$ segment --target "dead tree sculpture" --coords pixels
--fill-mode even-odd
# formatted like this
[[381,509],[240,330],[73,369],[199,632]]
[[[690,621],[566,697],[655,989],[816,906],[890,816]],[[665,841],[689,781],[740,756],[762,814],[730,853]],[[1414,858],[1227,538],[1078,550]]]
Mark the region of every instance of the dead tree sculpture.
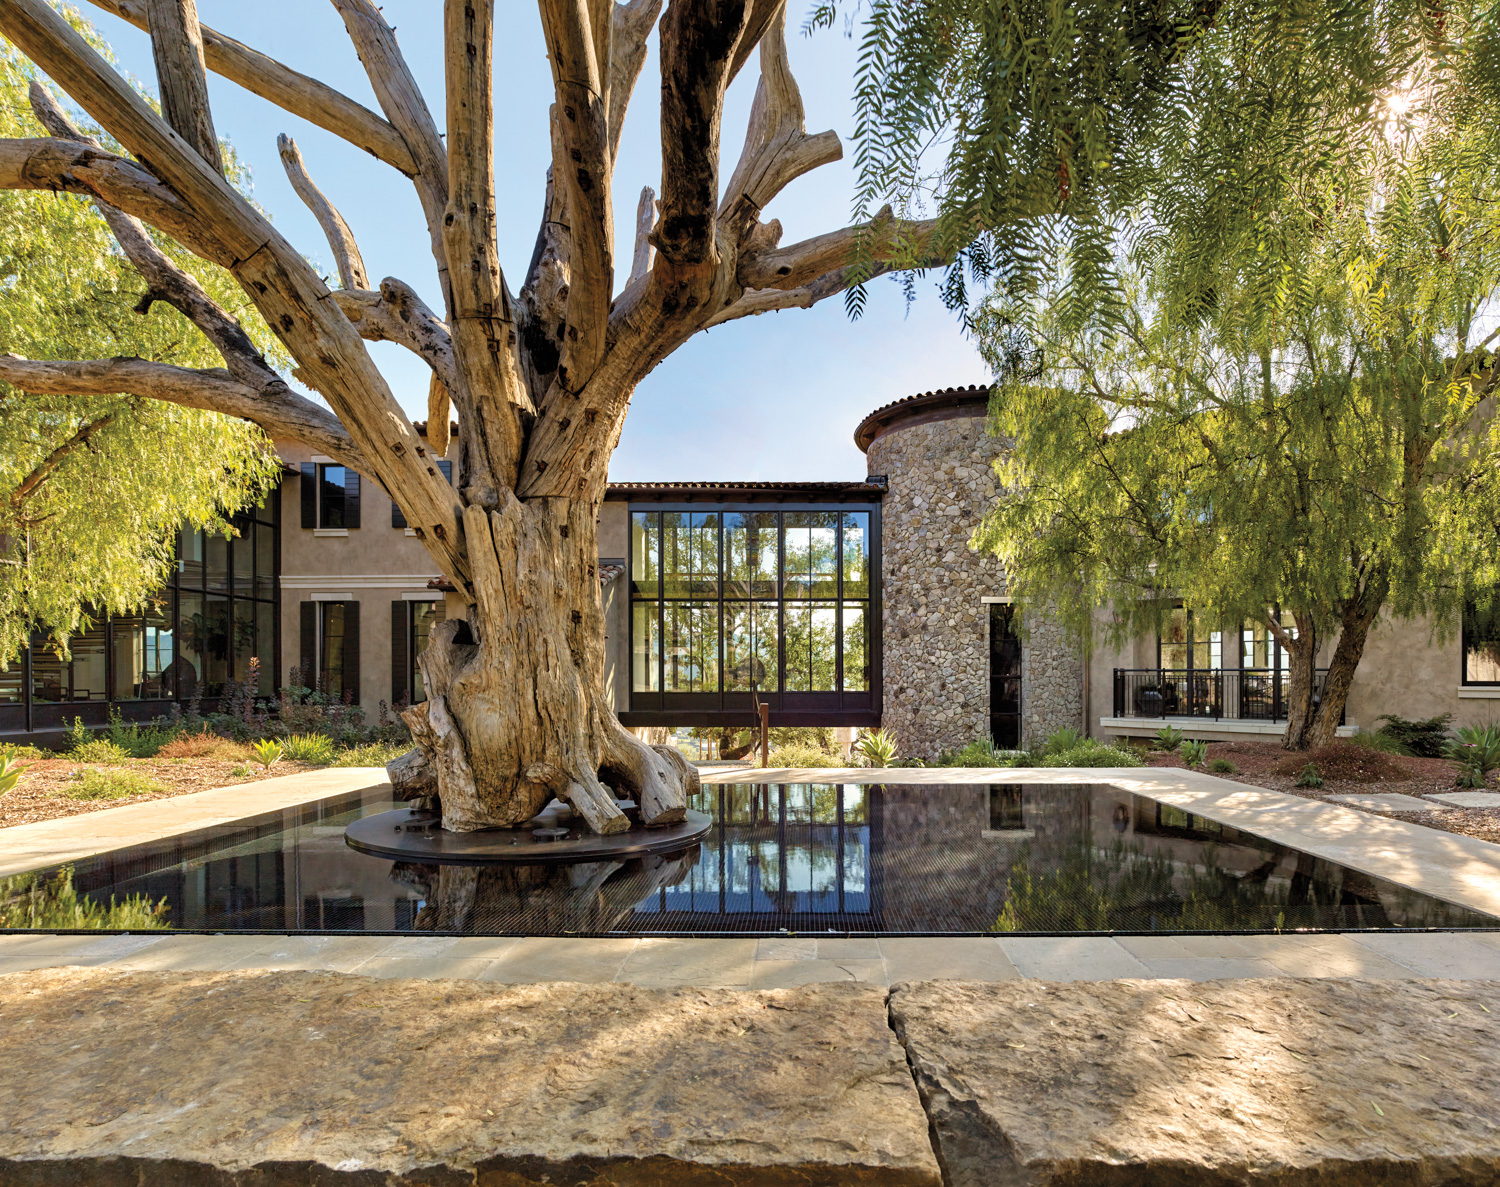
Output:
[[[680,820],[695,774],[674,751],[646,746],[619,725],[602,694],[603,623],[596,571],[596,518],[632,391],[647,373],[698,330],[756,313],[810,305],[847,288],[852,245],[861,234],[878,271],[923,264],[931,227],[888,217],[783,247],[779,223],[760,219],[766,205],[796,178],[842,155],[835,133],[809,134],[786,54],[784,0],[674,0],[662,16],[662,0],[539,0],[555,88],[550,116],[552,155],[536,251],[516,294],[497,260],[493,88],[494,0],[444,0],[446,138],[414,81],[391,30],[372,0],[334,0],[384,116],[198,22],[194,0],[93,0],[151,34],[164,115],[159,116],[46,0],[0,0],[0,30],[131,155],[113,155],[79,133],[39,86],[33,103],[51,138],[0,140],[0,187],[82,194],[98,203],[155,299],[172,303],[217,346],[225,367],[201,372],[129,357],[59,362],[0,356],[0,379],[30,393],[132,393],[250,419],[278,439],[296,439],[381,483],[470,608],[436,629],[421,664],[428,699],[408,714],[424,764],[435,774],[445,827],[463,830],[520,823],[559,795],[602,834],[628,827],[609,788],[635,796],[646,824]],[[225,180],[206,95],[205,68],[365,149],[417,188],[446,307],[439,315],[394,277],[371,289],[352,230],[318,188],[291,139],[279,142],[287,173],[329,238],[342,286],[331,292],[295,248]],[[662,193],[642,192],[631,267],[618,289],[610,185],[622,124],[660,16]],[[333,414],[293,390],[263,359],[239,325],[157,249],[144,223],[232,273],[295,360],[294,379],[321,394]],[[450,487],[435,464],[441,441],[423,443],[371,359],[362,339],[400,342],[431,365],[430,425],[458,420],[458,484]],[[726,88],[758,47],[761,76],[743,148],[726,184],[721,182],[720,133]]]

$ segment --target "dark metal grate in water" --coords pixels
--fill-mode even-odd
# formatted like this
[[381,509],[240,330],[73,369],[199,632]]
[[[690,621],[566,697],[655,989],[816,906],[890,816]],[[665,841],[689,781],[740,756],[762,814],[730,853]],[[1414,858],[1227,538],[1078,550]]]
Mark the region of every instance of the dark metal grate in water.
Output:
[[187,931],[545,935],[926,935],[1199,933],[1500,927],[1499,920],[1106,785],[806,785],[708,786],[693,806],[715,819],[707,838],[681,853],[581,865],[473,868],[396,863],[355,853],[342,840],[348,821],[393,806],[375,792],[332,800],[78,863],[74,885],[100,903],[137,894],[167,902],[170,927]]

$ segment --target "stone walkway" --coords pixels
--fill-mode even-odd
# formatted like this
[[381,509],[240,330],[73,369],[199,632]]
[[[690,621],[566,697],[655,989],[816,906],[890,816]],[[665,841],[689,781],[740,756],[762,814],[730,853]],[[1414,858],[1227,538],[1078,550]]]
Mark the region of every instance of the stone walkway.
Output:
[[195,935],[0,935],[0,973],[70,966],[91,966],[140,971],[223,971],[256,969],[342,972],[389,978],[466,979],[511,983],[614,982],[654,988],[701,987],[769,989],[839,981],[889,986],[909,981],[960,980],[992,982],[1023,978],[1055,982],[1172,978],[1199,980],[1280,977],[1392,979],[1419,977],[1500,981],[1500,933],[1365,933],[1336,935],[1016,938],[573,939],[569,938]]

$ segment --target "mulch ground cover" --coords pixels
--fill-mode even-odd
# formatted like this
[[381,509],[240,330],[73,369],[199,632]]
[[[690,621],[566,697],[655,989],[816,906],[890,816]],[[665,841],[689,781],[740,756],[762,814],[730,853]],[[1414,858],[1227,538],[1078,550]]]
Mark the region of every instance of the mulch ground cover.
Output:
[[[1390,755],[1350,742],[1340,742],[1324,750],[1308,754],[1287,752],[1275,741],[1210,742],[1207,763],[1221,757],[1234,764],[1237,772],[1220,777],[1310,799],[1326,800],[1333,796],[1357,794],[1404,794],[1418,798],[1436,792],[1454,792],[1454,764],[1446,760]],[[1500,844],[1500,809],[1441,809],[1428,812],[1373,813]],[[1297,776],[1311,760],[1325,780],[1321,788],[1296,787]],[[1154,752],[1146,756],[1147,766],[1184,768],[1180,754]]]
[[[281,760],[266,771],[250,760],[214,757],[133,759],[111,764],[87,763],[61,756],[54,759],[31,760],[16,787],[0,798],[0,828],[97,811],[317,769],[311,764]],[[79,774],[90,768],[101,770],[126,770],[146,776],[162,786],[161,791],[110,799],[77,799],[70,794],[80,786]]]

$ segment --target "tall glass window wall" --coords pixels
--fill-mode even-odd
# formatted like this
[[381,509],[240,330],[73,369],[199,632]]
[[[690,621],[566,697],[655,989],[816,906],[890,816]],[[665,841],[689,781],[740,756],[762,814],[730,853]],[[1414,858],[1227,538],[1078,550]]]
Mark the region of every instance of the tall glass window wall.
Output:
[[871,707],[874,681],[871,608],[879,594],[872,572],[872,508],[744,510],[722,507],[663,510],[631,509],[631,710],[743,711],[757,697],[782,711],[860,711]]
[[185,530],[180,534],[172,580],[135,613],[107,616],[70,639],[70,658],[63,658],[38,634],[27,652],[0,675],[0,730],[42,730],[70,724],[76,715],[93,724],[104,721],[112,705],[128,718],[145,720],[164,711],[156,702],[220,697],[228,680],[247,680],[252,656],[260,659],[259,692],[265,696],[274,692],[278,636],[279,494],[274,493],[264,505],[234,516],[235,537]]

